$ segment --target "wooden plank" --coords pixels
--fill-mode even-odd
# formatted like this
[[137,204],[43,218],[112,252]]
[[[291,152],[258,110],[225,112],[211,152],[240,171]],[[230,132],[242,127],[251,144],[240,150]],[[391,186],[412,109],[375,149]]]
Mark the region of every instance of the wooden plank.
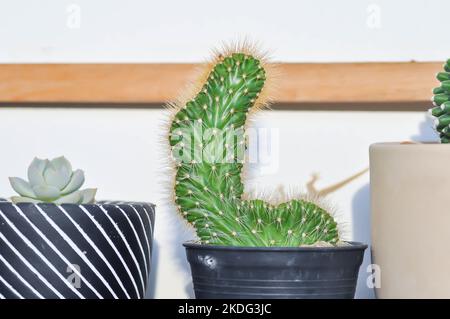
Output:
[[[142,103],[160,103],[174,99],[190,79],[196,67],[196,64],[0,64],[0,103],[121,103],[125,104]],[[430,100],[432,88],[436,86],[435,73],[441,70],[443,63],[408,63],[293,63],[279,64],[279,88],[275,101],[281,103],[395,103],[403,102],[422,103]]]
[[432,88],[438,85],[434,75],[442,69],[442,63],[364,63],[334,64],[291,64],[282,66],[282,71],[287,75],[281,84],[282,92],[287,98],[280,98],[282,102],[293,101],[303,103],[385,103],[412,102],[424,102],[430,100]]

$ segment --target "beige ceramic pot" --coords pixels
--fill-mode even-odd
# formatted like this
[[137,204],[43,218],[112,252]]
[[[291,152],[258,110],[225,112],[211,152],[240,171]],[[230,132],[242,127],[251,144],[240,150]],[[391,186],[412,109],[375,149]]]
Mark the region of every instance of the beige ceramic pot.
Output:
[[373,262],[381,267],[381,287],[376,290],[378,298],[450,298],[450,145],[440,144],[416,144],[382,143],[371,145],[370,152],[371,203],[372,211],[372,248]]

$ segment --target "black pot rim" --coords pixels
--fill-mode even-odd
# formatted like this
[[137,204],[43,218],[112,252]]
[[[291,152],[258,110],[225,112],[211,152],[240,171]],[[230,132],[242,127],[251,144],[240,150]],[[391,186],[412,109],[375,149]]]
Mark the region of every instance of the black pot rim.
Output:
[[86,207],[111,206],[109,205],[118,206],[125,205],[125,206],[129,205],[140,206],[150,206],[154,208],[157,206],[153,203],[145,202],[123,201],[99,201],[95,203],[91,204],[77,204],[69,203],[57,204],[49,202],[48,203],[44,202],[40,203],[31,203],[24,202],[18,203],[16,204],[8,200],[3,200],[5,201],[0,200],[0,208],[2,204],[3,205],[16,205],[23,206],[30,205],[47,206],[51,205],[56,206],[81,206]]
[[343,251],[347,251],[364,250],[369,246],[365,244],[360,242],[346,241],[345,242],[350,244],[350,246],[317,247],[311,246],[313,247],[261,247],[239,246],[232,246],[210,245],[206,245],[193,242],[184,242],[183,245],[186,248],[205,250],[235,251],[263,251],[267,252],[270,251],[272,252],[277,251],[300,252],[316,252]]

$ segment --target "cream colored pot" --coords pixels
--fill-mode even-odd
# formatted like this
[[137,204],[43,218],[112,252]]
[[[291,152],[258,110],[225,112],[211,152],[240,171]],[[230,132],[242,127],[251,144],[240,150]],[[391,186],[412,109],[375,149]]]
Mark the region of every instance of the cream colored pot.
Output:
[[383,143],[371,145],[370,152],[371,203],[372,211],[372,248],[373,262],[381,267],[381,287],[376,290],[378,298],[450,298],[450,145],[440,144],[415,144]]

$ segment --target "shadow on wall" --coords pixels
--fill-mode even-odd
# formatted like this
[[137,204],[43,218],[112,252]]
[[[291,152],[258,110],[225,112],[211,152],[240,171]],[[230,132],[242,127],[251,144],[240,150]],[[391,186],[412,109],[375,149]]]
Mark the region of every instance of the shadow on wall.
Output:
[[417,133],[411,136],[411,140],[413,141],[420,142],[438,142],[439,140],[438,136],[436,132],[433,127],[434,127],[433,120],[428,116],[424,116],[424,117],[423,121],[419,124],[418,131]]
[[[359,298],[374,298],[375,294],[373,290],[367,286],[367,279],[369,275],[367,271],[368,266],[371,264],[371,234],[370,199],[370,184],[366,184],[356,192],[353,198],[352,205],[353,235],[354,240],[357,241],[367,243],[369,246],[365,253],[363,264],[360,269],[359,280],[356,292],[356,296]],[[438,137],[428,116],[424,116],[423,120],[418,127],[418,132],[411,136],[411,140],[417,142],[438,142]]]
[[157,238],[154,238],[152,246],[152,255],[151,266],[149,278],[149,286],[147,287],[147,291],[145,297],[145,298],[150,299],[155,299],[156,281],[158,271],[159,249],[159,245],[156,239]]
[[[159,298],[194,298],[191,276],[190,275],[190,267],[187,261],[184,247],[182,245],[184,242],[192,240],[196,237],[193,232],[187,227],[178,215],[174,208],[167,204],[158,206],[159,207],[157,223],[155,227],[155,235],[152,259],[152,266],[149,285],[145,297],[150,299]],[[183,288],[184,295],[179,292],[180,279],[184,284]],[[160,234],[159,231],[164,231],[164,234]],[[173,234],[173,236],[167,236],[167,234]],[[167,265],[170,264],[169,271]]]
[[369,246],[364,255],[364,259],[359,272],[359,279],[356,291],[356,297],[359,298],[370,299],[375,297],[373,289],[369,288],[366,283],[368,275],[367,268],[371,263],[371,249],[370,245],[371,239],[370,210],[370,188],[369,184],[366,184],[356,192],[353,198],[352,205],[353,236],[353,240],[356,241],[365,243]]
[[171,251],[171,257],[179,270],[183,275],[186,284],[184,288],[187,298],[191,299],[195,298],[194,295],[192,280],[190,270],[190,266],[187,260],[184,246],[182,244],[187,241],[191,241],[195,238],[195,234],[189,227],[184,220],[180,217],[178,212],[175,211],[175,209],[169,206],[170,207],[166,207],[170,216],[170,223],[174,230],[175,235],[172,242],[170,243]]

